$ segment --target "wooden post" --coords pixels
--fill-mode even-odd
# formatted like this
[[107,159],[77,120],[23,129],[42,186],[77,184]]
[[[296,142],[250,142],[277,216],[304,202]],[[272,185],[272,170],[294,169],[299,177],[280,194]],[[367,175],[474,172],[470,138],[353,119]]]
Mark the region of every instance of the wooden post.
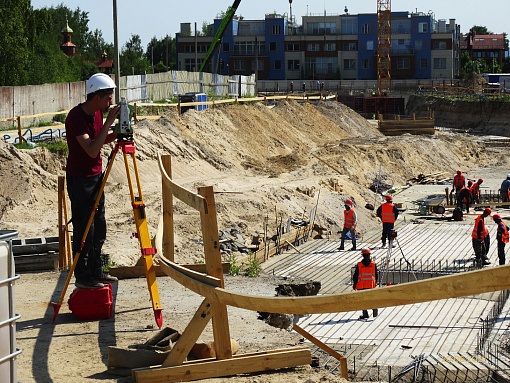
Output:
[[[170,187],[166,187],[162,180],[162,204],[163,224],[162,253],[164,257],[173,262],[174,262],[174,233],[173,210],[173,192]],[[170,178],[172,177],[171,168],[171,155],[162,155],[161,158],[163,166],[167,174]]]
[[26,144],[27,140],[23,137],[22,133],[21,116],[18,116],[17,119],[17,125],[18,131],[19,143],[25,142]]
[[59,249],[59,254],[58,269],[61,270],[66,266],[65,241],[65,225],[63,217],[64,213],[63,212],[63,202],[65,197],[64,194],[64,176],[58,176],[58,227]]
[[138,124],[137,111],[137,105],[138,104],[134,103],[134,108],[133,117],[135,125],[137,122]]

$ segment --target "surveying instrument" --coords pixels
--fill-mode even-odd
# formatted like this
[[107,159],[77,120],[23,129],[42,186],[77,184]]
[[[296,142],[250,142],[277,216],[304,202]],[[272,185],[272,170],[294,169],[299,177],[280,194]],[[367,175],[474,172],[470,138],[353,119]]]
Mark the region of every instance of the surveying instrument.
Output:
[[[55,320],[63,301],[72,276],[76,267],[80,254],[83,249],[89,231],[94,219],[95,214],[105,187],[106,182],[113,165],[115,157],[119,150],[122,150],[134,216],[136,231],[133,235],[138,238],[141,250],[145,275],[156,322],[160,329],[163,323],[161,302],[160,301],[153,258],[157,250],[153,247],[146,218],[145,208],[135,154],[135,147],[133,137],[133,129],[130,120],[130,110],[125,98],[122,98],[120,104],[119,122],[115,126],[114,131],[117,135],[117,140],[115,146],[108,159],[107,167],[102,176],[101,183],[80,244],[80,250],[74,255],[73,262],[68,275],[58,303],[51,302],[54,308],[53,322]],[[131,157],[133,170],[137,188],[137,196],[135,194],[128,157]]]
[[[410,268],[411,264],[407,259],[404,254],[402,249],[399,244],[397,238],[397,230],[392,229],[389,236],[388,249],[386,255],[386,257],[383,262],[383,266],[381,272],[380,271],[381,276],[379,279],[379,288],[383,285],[386,277],[389,272],[389,266],[392,255],[392,251],[394,247],[393,243],[396,242],[402,254],[403,258]],[[418,280],[413,270],[411,272],[416,280]]]

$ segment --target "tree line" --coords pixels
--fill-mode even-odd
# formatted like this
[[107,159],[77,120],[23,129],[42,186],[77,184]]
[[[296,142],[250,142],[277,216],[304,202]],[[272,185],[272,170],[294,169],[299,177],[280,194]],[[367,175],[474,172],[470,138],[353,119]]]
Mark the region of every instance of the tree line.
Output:
[[[33,9],[30,0],[3,0],[0,6],[0,45],[3,51],[0,57],[0,86],[13,86],[34,85],[46,83],[72,82],[85,80],[98,70],[94,62],[100,59],[105,52],[111,60],[114,56],[114,45],[105,41],[100,30],[96,29],[92,31],[88,28],[89,20],[88,13],[77,8],[73,10],[62,4],[55,7],[37,9]],[[120,75],[127,75],[160,72],[175,69],[175,40],[168,35],[161,39],[153,37],[144,51],[140,36],[135,34],[120,49]],[[63,41],[62,29],[67,25],[73,30],[72,41],[76,46],[76,56],[67,57],[60,48]]]

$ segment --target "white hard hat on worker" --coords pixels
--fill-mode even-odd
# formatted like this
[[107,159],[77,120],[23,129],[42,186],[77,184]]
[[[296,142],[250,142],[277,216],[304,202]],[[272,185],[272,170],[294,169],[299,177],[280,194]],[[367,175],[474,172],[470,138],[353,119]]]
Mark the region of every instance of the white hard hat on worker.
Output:
[[103,73],[96,73],[89,78],[86,83],[86,94],[88,95],[97,92],[97,91],[110,89],[112,90],[116,88],[114,81],[107,75]]

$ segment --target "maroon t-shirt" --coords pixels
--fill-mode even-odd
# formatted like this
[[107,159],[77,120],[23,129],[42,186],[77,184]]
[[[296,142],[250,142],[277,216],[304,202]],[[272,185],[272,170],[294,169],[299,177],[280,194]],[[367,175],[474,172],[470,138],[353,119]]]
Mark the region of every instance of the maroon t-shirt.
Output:
[[66,137],[69,151],[67,160],[66,173],[71,176],[78,177],[91,177],[99,175],[102,171],[102,159],[100,154],[94,158],[90,157],[81,146],[76,138],[87,133],[92,141],[97,137],[102,126],[102,116],[96,112],[96,118],[85,113],[80,103],[72,109],[68,114],[65,121]]

